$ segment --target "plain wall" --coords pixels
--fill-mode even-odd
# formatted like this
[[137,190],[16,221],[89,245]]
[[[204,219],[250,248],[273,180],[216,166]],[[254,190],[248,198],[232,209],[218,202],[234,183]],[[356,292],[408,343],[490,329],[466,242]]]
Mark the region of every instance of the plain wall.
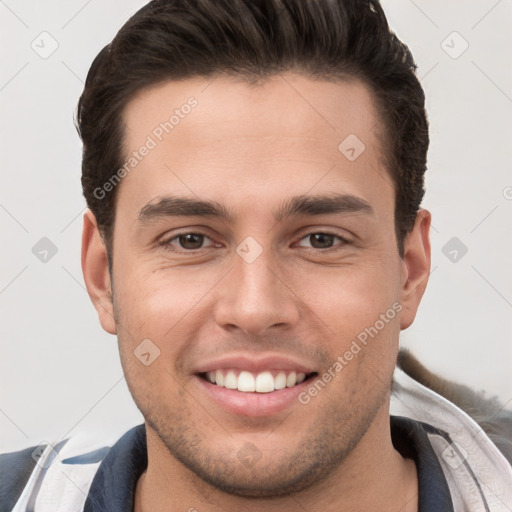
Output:
[[[0,293],[2,352],[0,363],[0,451],[8,451],[63,437],[78,430],[123,431],[143,420],[130,395],[120,365],[116,339],[102,330],[84,286],[80,264],[81,227],[85,205],[80,186],[81,143],[73,125],[73,115],[90,63],[102,47],[109,42],[128,17],[146,2],[133,0],[108,2],[9,0],[0,3],[0,108],[1,168],[0,209],[2,237]],[[511,1],[383,0],[391,27],[412,51],[418,65],[418,74],[426,92],[431,136],[424,206],[432,212],[432,274],[414,326],[402,333],[401,344],[410,348],[426,365],[448,377],[497,395],[510,407],[512,396],[512,350],[511,346],[512,276],[511,216],[512,212],[512,69],[510,65],[512,5]],[[58,252],[43,263],[33,252],[43,237],[49,238]],[[50,52],[56,40],[58,47],[47,59],[35,52]]]

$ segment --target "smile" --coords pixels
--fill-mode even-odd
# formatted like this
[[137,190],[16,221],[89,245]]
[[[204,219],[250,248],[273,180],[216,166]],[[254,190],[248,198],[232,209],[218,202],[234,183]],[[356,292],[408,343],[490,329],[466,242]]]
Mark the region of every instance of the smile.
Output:
[[217,358],[198,362],[193,369],[194,387],[206,400],[230,415],[246,417],[267,417],[284,412],[300,404],[297,397],[310,385],[311,379],[318,375],[319,365],[311,361],[300,360],[292,355],[273,353],[233,353],[225,354]]
[[269,393],[298,385],[315,375],[316,373],[307,374],[303,372],[299,372],[287,370],[269,370],[260,372],[256,374],[248,371],[237,369],[219,369],[201,374],[201,377],[211,383],[221,387],[246,393]]

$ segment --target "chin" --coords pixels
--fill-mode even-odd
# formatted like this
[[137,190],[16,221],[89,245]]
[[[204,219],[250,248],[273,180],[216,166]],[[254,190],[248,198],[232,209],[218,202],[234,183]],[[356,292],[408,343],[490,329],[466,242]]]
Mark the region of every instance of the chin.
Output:
[[230,495],[248,498],[274,498],[298,493],[323,480],[330,469],[323,465],[313,464],[292,473],[283,469],[283,467],[290,467],[289,463],[283,462],[274,467],[262,466],[242,473],[238,469],[229,473],[219,472],[214,469],[204,469],[196,467],[192,470],[212,487],[222,492]]

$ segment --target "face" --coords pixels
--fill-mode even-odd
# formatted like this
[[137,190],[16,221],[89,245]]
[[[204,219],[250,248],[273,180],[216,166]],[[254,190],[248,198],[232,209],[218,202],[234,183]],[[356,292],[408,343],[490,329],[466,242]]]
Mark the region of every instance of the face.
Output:
[[382,161],[381,130],[372,95],[362,82],[318,82],[300,75],[289,73],[252,85],[227,77],[170,82],[139,93],[124,110],[126,156],[136,158],[118,186],[113,244],[113,306],[105,294],[110,284],[105,255],[92,214],[85,219],[83,263],[86,281],[105,329],[118,336],[122,364],[129,388],[146,421],[149,438],[161,448],[162,460],[179,461],[191,472],[221,490],[244,496],[271,496],[304,489],[331,474],[343,462],[372,451],[386,433],[390,386],[401,329],[411,324],[428,276],[428,216],[423,212],[406,245],[406,258],[399,258],[394,228],[394,185]]

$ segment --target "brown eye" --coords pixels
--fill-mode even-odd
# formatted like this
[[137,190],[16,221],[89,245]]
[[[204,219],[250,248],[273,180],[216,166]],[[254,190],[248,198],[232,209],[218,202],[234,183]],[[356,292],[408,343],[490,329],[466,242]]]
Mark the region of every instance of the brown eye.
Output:
[[332,247],[334,240],[334,235],[323,233],[317,233],[309,235],[312,247],[320,249]]
[[[342,247],[350,242],[343,237],[332,233],[319,232],[311,233],[301,239],[298,245],[303,247],[322,250],[323,249],[329,249],[334,248],[337,246]],[[335,241],[338,240],[338,243]]]
[[192,233],[180,235],[179,234],[178,239],[179,243],[182,248],[192,250],[201,248],[203,244],[204,240],[204,235],[200,234]]
[[215,246],[211,239],[205,234],[198,232],[185,232],[163,240],[159,245],[163,247],[167,250],[184,253],[204,249]]

